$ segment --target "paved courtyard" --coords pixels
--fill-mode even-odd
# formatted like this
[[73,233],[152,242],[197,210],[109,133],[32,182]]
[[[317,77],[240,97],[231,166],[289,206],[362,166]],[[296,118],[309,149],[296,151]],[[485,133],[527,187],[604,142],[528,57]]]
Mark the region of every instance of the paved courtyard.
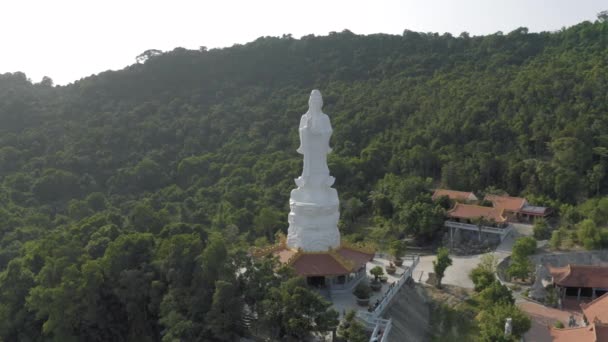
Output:
[[[451,256],[453,264],[449,267],[446,270],[442,283],[471,289],[475,286],[468,276],[471,270],[477,266],[483,254],[468,256]],[[517,237],[524,235],[532,230],[525,226],[520,224],[505,238],[492,254],[496,256],[499,261],[510,255],[514,242]],[[413,275],[414,281],[425,283],[428,279],[429,273],[434,273],[432,261],[436,259],[436,255],[428,255],[420,257],[420,262]]]
[[[331,299],[333,304],[333,308],[337,310],[342,315],[346,312],[353,310],[357,311],[360,310],[367,310],[367,307],[357,305],[355,296],[352,293],[352,291],[345,291],[345,292],[331,295]],[[393,275],[384,274],[388,277],[387,283],[383,283],[382,289],[379,292],[373,291],[369,303],[373,306],[377,301],[381,301],[387,291],[392,284],[400,278],[402,274],[406,271],[410,261],[405,260],[402,267],[397,267],[397,272]],[[373,267],[378,266],[384,267],[389,265],[389,260],[383,258],[375,257],[373,261],[367,263],[366,268],[369,279],[374,278],[369,272]]]

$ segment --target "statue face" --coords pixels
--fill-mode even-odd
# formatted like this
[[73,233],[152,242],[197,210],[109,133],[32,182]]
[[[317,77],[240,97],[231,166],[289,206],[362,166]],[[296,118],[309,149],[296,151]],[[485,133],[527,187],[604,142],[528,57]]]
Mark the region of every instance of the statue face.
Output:
[[309,100],[309,105],[310,109],[320,111],[323,105],[322,95],[321,95],[320,91],[319,91],[315,89],[311,93]]

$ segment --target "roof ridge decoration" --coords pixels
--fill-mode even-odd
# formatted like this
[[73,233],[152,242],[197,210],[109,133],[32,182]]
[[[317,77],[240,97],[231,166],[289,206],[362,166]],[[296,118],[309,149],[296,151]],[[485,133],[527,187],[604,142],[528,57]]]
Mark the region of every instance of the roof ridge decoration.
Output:
[[279,241],[272,245],[264,247],[253,247],[250,252],[252,256],[257,258],[260,257],[276,252],[282,249],[287,249],[286,246],[286,238],[284,234],[280,233],[276,235],[278,235],[278,239]]
[[349,260],[343,257],[333,249],[329,249],[329,253],[338,263],[346,269],[346,270],[351,271],[355,268],[355,263],[351,260]]
[[299,248],[296,253],[295,253],[289,258],[285,264],[290,266],[293,265],[301,255],[304,254],[301,248]]

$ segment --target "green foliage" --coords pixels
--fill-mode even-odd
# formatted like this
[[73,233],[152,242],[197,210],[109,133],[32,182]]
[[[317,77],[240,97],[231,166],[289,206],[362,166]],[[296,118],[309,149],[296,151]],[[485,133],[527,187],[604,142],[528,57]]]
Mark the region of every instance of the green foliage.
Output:
[[350,342],[365,342],[369,341],[369,337],[367,332],[364,327],[363,324],[357,321],[354,321],[349,327],[347,331],[347,341]]
[[265,236],[271,239],[278,230],[280,226],[284,224],[280,213],[276,210],[269,208],[263,208],[258,215],[254,218],[253,222],[254,228],[257,234],[261,236]]
[[549,243],[550,247],[557,250],[560,249],[565,238],[566,238],[567,232],[564,228],[560,228],[558,229],[553,231]]
[[494,273],[477,267],[472,269],[468,277],[474,282],[474,288],[476,292],[480,292],[490,285],[495,281],[495,277]]
[[490,285],[486,287],[479,293],[478,297],[483,307],[488,307],[499,304],[513,305],[515,301],[508,287],[502,284],[498,281],[494,280]]
[[443,279],[445,271],[448,267],[452,265],[452,260],[449,256],[449,250],[444,247],[438,248],[436,260],[433,260],[433,268],[435,275],[437,279],[437,283],[436,285],[439,289],[441,286],[441,280]]
[[556,321],[554,324],[554,327],[559,329],[563,329],[565,328],[564,324],[560,321]]
[[602,236],[600,235],[600,231],[597,227],[594,221],[590,219],[586,219],[576,225],[577,228],[576,233],[578,240],[586,249],[591,250],[601,247],[602,241]]
[[351,311],[347,312],[338,330],[338,334],[348,342],[365,342],[369,341],[369,337],[367,332],[362,324],[355,318],[356,312],[353,310],[349,310]]
[[358,298],[362,299],[366,299],[370,298],[372,290],[368,284],[364,282],[360,282],[355,288],[353,292],[354,295]]
[[[294,123],[306,109],[306,96],[313,85],[321,88],[334,128],[329,164],[343,202],[341,227],[382,244],[409,235],[424,243],[442,233],[446,201],[431,202],[429,190],[439,183],[460,190],[501,189],[528,197],[532,203],[548,203],[559,211],[562,228],[551,243],[559,247],[575,240],[588,247],[606,247],[608,215],[606,160],[608,156],[606,111],[608,68],[603,37],[608,24],[602,13],[594,23],[585,22],[557,32],[529,33],[525,29],[479,37],[428,34],[407,31],[402,35],[356,35],[346,31],[325,36],[264,37],[248,44],[222,49],[147,51],[138,56],[138,63],[119,71],[110,71],[56,88],[48,77],[35,85],[21,72],[0,74],[0,339],[4,341],[159,341],[223,339],[255,330],[267,336],[292,335],[331,330],[334,314],[301,286],[282,287],[292,276],[269,260],[254,262],[245,257],[245,249],[256,241],[273,241],[274,233],[287,227],[288,195],[301,168]],[[258,320],[239,316],[240,300],[249,304]],[[359,223],[370,216],[375,228],[357,233]],[[523,274],[526,258],[515,258]],[[238,320],[252,322],[250,330]],[[294,304],[299,313],[285,309]],[[233,321],[213,320],[216,315]]]
[[407,243],[403,240],[395,240],[390,243],[390,245],[389,249],[391,254],[397,259],[403,257],[407,247]]
[[533,266],[529,258],[529,256],[535,253],[536,247],[536,240],[532,237],[523,237],[517,239],[512,249],[511,262],[507,270],[507,274],[511,277],[515,277],[525,281],[530,275],[533,270]]
[[331,308],[331,303],[326,301],[315,291],[308,288],[302,278],[293,278],[284,282],[277,288],[268,289],[268,294],[264,300],[260,303],[264,316],[262,319],[266,326],[270,327],[274,337],[281,339],[287,336],[302,339],[311,333],[318,332],[326,332],[331,331],[337,327],[338,323],[338,312]]
[[525,258],[529,256],[534,254],[536,250],[537,244],[534,238],[527,236],[529,237],[524,237],[518,238],[513,246],[512,251],[512,258]]
[[484,254],[481,258],[479,264],[469,273],[469,277],[473,282],[475,291],[479,293],[490,285],[494,283],[496,279],[495,275],[497,264],[496,257],[492,254]]
[[374,266],[370,271],[370,275],[371,273],[374,277],[374,281],[378,282],[380,278],[384,273],[384,271],[382,267],[380,266]]
[[[479,329],[479,340],[485,342],[500,342],[517,341],[531,328],[531,321],[529,317],[514,305],[504,304],[499,304],[488,307],[480,312],[476,318]],[[512,318],[512,334],[509,338],[504,335],[504,326],[507,318]]]
[[545,219],[541,218],[537,218],[539,219],[535,219],[533,227],[533,235],[536,240],[546,240],[551,234],[549,227]]
[[226,341],[233,340],[242,334],[241,323],[243,304],[241,299],[238,295],[235,285],[222,280],[218,280],[215,285],[215,289],[210,310],[207,313],[208,328],[216,339]]
[[512,258],[511,263],[507,269],[507,274],[511,277],[519,278],[523,281],[529,278],[531,273],[533,270],[533,266],[528,258]]
[[547,289],[547,294],[544,300],[545,304],[552,307],[557,307],[558,305],[559,299],[559,295],[555,289],[556,288],[551,288],[551,287]]

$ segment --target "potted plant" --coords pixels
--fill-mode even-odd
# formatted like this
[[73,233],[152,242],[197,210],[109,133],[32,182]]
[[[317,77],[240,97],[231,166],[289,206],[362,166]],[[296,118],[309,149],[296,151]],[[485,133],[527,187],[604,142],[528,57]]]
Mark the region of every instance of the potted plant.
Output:
[[369,307],[369,301],[371,294],[371,289],[368,284],[364,282],[360,282],[356,287],[353,293],[355,295],[356,299],[358,305],[367,307],[368,305]]
[[385,268],[387,272],[387,274],[389,274],[391,275],[396,273],[396,268],[395,266],[391,261],[388,267],[387,265]]
[[388,277],[383,275],[383,276],[380,277],[380,281],[383,283],[386,283],[388,281]]
[[390,251],[394,258],[394,264],[399,267],[402,266],[403,262],[404,261],[400,258],[405,254],[406,245],[405,241],[401,240],[395,240],[391,242],[390,247]]
[[384,271],[381,266],[374,266],[370,271],[370,272],[374,277],[370,285],[373,291],[380,291],[381,287],[382,289],[382,284],[380,278],[384,273]]

